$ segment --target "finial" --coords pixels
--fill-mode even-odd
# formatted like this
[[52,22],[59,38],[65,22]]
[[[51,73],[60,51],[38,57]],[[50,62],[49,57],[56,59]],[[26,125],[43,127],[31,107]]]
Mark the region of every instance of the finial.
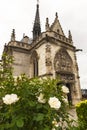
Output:
[[68,37],[72,42],[72,37],[70,29],[68,32]]
[[39,5],[39,0],[37,0],[37,5]]
[[50,30],[49,29],[49,20],[50,19],[46,18],[46,26],[45,24],[46,28],[46,31]]
[[56,11],[56,18],[58,18],[58,13]]
[[23,33],[23,39],[25,37],[25,33]]
[[37,0],[37,8],[39,8],[39,0]]
[[11,41],[15,41],[15,29],[13,29],[12,32],[11,37]]
[[46,18],[46,24],[49,24],[49,20],[50,19]]

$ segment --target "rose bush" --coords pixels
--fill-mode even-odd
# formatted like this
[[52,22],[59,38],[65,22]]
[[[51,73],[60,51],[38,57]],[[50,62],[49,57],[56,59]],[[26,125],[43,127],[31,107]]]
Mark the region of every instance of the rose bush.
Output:
[[64,100],[64,92],[62,91],[62,87],[61,85],[57,85],[59,81],[58,79],[54,79],[46,78],[45,79],[37,78],[29,79],[27,76],[23,75],[20,76],[15,78],[12,74],[12,69],[10,65],[7,63],[11,62],[10,58],[8,56],[6,62],[4,58],[4,61],[5,65],[4,69],[0,71],[0,130],[65,130],[70,130],[74,128],[72,125],[72,121],[70,119],[69,121],[69,116],[66,110],[67,108],[67,106]]

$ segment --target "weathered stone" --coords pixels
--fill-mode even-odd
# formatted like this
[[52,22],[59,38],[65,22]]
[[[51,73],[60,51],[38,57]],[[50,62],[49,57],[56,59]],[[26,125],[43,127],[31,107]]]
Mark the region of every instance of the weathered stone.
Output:
[[[67,95],[69,102],[73,104],[74,106],[79,100],[80,102],[81,97],[80,82],[78,77],[79,77],[78,67],[76,57],[75,51],[76,49],[74,45],[73,44],[71,33],[69,31],[69,35],[67,38],[65,35],[58,19],[58,16],[56,12],[56,17],[52,25],[50,27],[47,18],[46,25],[46,32],[41,33],[40,25],[39,14],[39,8],[37,7],[38,8],[37,11],[36,16],[38,16],[38,20],[37,17],[36,17],[34,25],[39,24],[39,28],[38,29],[35,33],[33,37],[35,37],[35,38],[31,40],[27,36],[25,37],[20,41],[16,41],[15,38],[8,43],[9,44],[5,46],[4,51],[11,55],[13,55],[14,59],[13,68],[14,66],[14,76],[17,76],[24,73],[30,77],[31,78],[37,76],[41,77],[50,76],[54,78],[60,77],[61,81],[69,88],[70,93]],[[38,32],[39,30],[39,34],[36,36],[36,32]],[[36,29],[36,26],[33,28],[34,29]],[[34,34],[34,30],[33,31]]]

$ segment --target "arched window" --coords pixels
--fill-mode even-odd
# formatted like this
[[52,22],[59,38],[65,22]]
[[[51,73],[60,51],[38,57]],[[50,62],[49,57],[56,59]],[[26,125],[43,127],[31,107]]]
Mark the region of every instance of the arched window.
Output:
[[34,58],[33,61],[33,71],[34,73],[33,72],[34,77],[38,76],[38,62],[37,58]]
[[31,63],[32,73],[33,73],[32,76],[34,77],[38,76],[38,55],[36,51],[34,51],[31,56],[31,59],[32,63],[31,61],[32,65]]

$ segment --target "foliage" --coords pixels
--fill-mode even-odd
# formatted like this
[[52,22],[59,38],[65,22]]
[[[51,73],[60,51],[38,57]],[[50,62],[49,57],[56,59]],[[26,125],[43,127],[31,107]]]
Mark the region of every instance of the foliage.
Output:
[[83,100],[85,101],[82,101],[76,105],[76,110],[78,118],[79,124],[80,129],[82,130],[86,130],[87,128],[87,115],[86,117],[87,113],[87,100]]
[[67,112],[66,113],[67,106],[65,101],[64,100],[64,93],[63,93],[61,85],[57,85],[59,81],[58,79],[53,79],[47,78],[41,79],[43,78],[34,78],[30,79],[25,75],[24,74],[20,76],[16,77],[13,77],[12,72],[13,69],[11,68],[12,60],[13,62],[12,57],[10,57],[5,54],[4,63],[1,63],[1,66],[5,68],[3,68],[0,71],[0,130],[65,130],[75,130],[73,124],[73,120],[69,119],[69,116]]

